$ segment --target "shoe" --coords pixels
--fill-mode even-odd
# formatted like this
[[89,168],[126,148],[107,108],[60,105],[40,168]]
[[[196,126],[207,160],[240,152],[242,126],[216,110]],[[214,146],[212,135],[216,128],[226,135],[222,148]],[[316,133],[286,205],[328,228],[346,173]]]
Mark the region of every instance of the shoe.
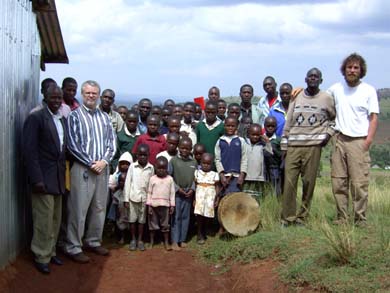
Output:
[[59,266],[63,265],[63,261],[56,256],[53,256],[50,261],[52,264],[59,265]]
[[99,246],[95,247],[87,247],[88,250],[96,254],[101,256],[105,256],[109,255],[109,250],[105,248],[102,246]]
[[129,247],[130,252],[131,251],[135,251],[137,249],[137,245],[136,240],[131,240]]
[[197,240],[197,244],[201,245],[205,244],[205,239],[201,238]]
[[43,263],[35,262],[35,266],[38,271],[44,274],[50,274],[50,270],[49,265],[48,263]]
[[74,261],[78,263],[84,264],[89,262],[90,260],[91,259],[82,252],[74,254],[68,254],[69,257]]
[[145,251],[145,246],[143,242],[141,241],[139,241],[137,245],[137,248],[141,251]]

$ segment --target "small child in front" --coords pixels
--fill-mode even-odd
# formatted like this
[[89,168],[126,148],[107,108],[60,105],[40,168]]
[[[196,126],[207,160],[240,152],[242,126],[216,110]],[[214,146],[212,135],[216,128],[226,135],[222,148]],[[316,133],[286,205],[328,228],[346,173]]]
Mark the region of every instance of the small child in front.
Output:
[[267,179],[271,185],[273,193],[277,196],[280,196],[282,192],[283,176],[281,165],[282,165],[282,160],[281,141],[281,137],[277,136],[275,132],[277,128],[277,123],[276,118],[272,116],[265,117],[264,123],[265,133],[269,140],[271,144],[272,149],[272,153],[268,152],[265,152],[265,156]]
[[164,239],[164,245],[166,250],[171,250],[169,243],[169,234],[170,228],[169,221],[175,207],[175,184],[172,177],[168,175],[168,160],[164,157],[158,157],[155,166],[156,175],[154,175],[150,178],[146,204],[148,207],[149,218],[148,216],[148,224],[150,232],[150,247],[153,247],[154,241],[155,231],[161,229]]
[[218,196],[217,198],[219,184],[218,186],[219,179],[218,173],[212,170],[213,162],[214,158],[212,154],[208,153],[204,153],[201,158],[201,169],[196,170],[194,175],[195,177],[196,188],[194,208],[194,214],[196,215],[197,225],[197,243],[201,245],[205,243],[206,236],[206,232],[205,230],[208,220],[214,218],[214,209],[218,204]]
[[194,145],[193,150],[193,154],[194,158],[197,162],[198,166],[198,170],[200,167],[202,155],[206,152],[205,146],[202,144],[198,143]]
[[[220,180],[222,187],[220,198],[230,193],[241,191],[247,171],[247,167],[248,161],[246,151],[245,142],[243,138],[236,135],[238,123],[237,118],[233,117],[227,117],[225,120],[225,133],[217,142],[215,146],[215,163],[217,171],[220,177]],[[221,226],[218,234],[222,234],[224,231],[223,227]]]
[[172,245],[172,249],[176,251],[186,247],[186,242],[190,219],[190,213],[195,192],[194,179],[194,173],[197,167],[196,161],[191,157],[192,143],[191,139],[187,137],[183,137],[179,143],[179,154],[170,161],[170,171],[176,185],[175,206],[175,211],[172,223],[171,231]]
[[[148,186],[150,178],[154,175],[154,167],[148,162],[149,158],[149,146],[145,144],[141,144],[137,146],[136,154],[137,160],[135,163],[131,164],[127,174],[124,189],[124,201],[125,207],[129,209],[129,216],[131,239],[129,248],[133,251],[137,249],[144,251],[145,249],[143,238],[144,225],[146,221],[146,205]],[[136,232],[137,222],[138,224],[138,242],[136,239]]]
[[269,142],[268,138],[262,135],[262,127],[258,124],[251,124],[248,130],[249,137],[245,139],[246,143],[245,145],[248,159],[247,173],[243,187],[243,191],[251,195],[259,202],[261,196],[263,196],[264,184],[266,180],[265,168],[264,155],[266,151],[272,154],[272,148]]

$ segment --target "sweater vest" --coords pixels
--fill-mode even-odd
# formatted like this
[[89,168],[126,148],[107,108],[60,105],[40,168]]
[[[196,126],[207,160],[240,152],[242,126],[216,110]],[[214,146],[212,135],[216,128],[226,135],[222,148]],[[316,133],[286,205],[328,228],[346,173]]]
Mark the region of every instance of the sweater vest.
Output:
[[241,141],[239,137],[236,137],[232,139],[232,140],[229,145],[225,140],[221,139],[219,145],[221,152],[221,162],[223,166],[225,174],[226,173],[240,173],[240,169],[242,152],[242,148]]

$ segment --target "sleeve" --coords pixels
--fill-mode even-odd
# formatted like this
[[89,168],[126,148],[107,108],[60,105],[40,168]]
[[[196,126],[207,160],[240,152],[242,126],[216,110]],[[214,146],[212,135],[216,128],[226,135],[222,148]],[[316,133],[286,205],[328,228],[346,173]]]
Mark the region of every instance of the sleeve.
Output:
[[295,107],[296,100],[298,99],[299,95],[298,96],[298,97],[292,101],[290,102],[289,106],[285,123],[282,136],[281,143],[281,150],[287,150],[288,140],[289,133],[292,123],[293,125],[292,119],[293,121],[293,115]]
[[219,176],[217,172],[214,172],[214,180],[215,182],[219,182],[220,178],[219,180]]
[[170,206],[174,207],[175,205],[175,195],[176,191],[175,188],[175,184],[172,177],[170,177],[171,181],[170,179]]
[[68,149],[73,156],[80,162],[85,165],[89,167],[92,165],[92,159],[87,152],[83,148],[81,144],[81,134],[82,136],[81,124],[76,113],[78,112],[71,112],[67,120],[68,122]]
[[29,181],[31,184],[35,184],[39,182],[43,182],[43,176],[42,171],[40,167],[39,160],[39,123],[38,118],[35,114],[30,114],[26,120],[24,124],[24,128],[23,133],[24,137],[23,142],[23,152],[25,157],[27,168],[27,173],[29,177]]
[[140,135],[136,140],[132,149],[131,152],[134,157],[136,157],[136,152],[139,144],[140,145],[142,142],[142,137],[144,136]]
[[224,169],[221,160],[221,152],[219,144],[220,140],[219,138],[216,143],[214,153],[215,151],[215,163],[218,174],[224,171]]
[[153,183],[154,179],[155,178],[151,177],[148,184],[147,195],[146,205],[151,205],[152,203],[153,186]]
[[240,137],[241,145],[241,157],[240,168],[240,172],[244,172],[245,174],[247,173],[248,163],[247,150],[246,143],[244,139]]
[[122,130],[124,126],[124,122],[122,118],[118,112],[117,113],[118,123],[117,128],[117,132],[121,131]]
[[379,114],[380,111],[379,106],[378,98],[376,90],[372,87],[370,89],[368,100],[368,116],[373,113]]
[[332,137],[335,133],[336,132],[335,127],[336,110],[335,107],[335,100],[333,96],[332,95],[328,95],[329,104],[328,109],[328,116],[329,122],[328,120],[327,134]]
[[125,202],[129,202],[130,200],[130,193],[132,182],[133,174],[133,170],[132,166],[134,165],[131,165],[129,169],[127,174],[123,191],[123,201]]
[[103,157],[103,160],[108,164],[110,163],[114,156],[116,152],[116,135],[114,130],[109,119],[107,114],[106,116],[108,117],[105,117],[107,125],[106,129],[107,133],[106,144],[106,151]]

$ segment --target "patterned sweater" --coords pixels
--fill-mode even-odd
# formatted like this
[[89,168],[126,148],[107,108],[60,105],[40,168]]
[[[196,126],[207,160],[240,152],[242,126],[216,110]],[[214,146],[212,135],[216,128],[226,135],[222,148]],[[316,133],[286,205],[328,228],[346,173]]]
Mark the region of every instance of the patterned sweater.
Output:
[[288,146],[311,146],[320,145],[328,135],[332,136],[334,133],[335,105],[333,97],[328,94],[328,93],[321,91],[315,96],[307,96],[303,90],[294,100],[290,102],[281,142],[281,149],[286,150]]

